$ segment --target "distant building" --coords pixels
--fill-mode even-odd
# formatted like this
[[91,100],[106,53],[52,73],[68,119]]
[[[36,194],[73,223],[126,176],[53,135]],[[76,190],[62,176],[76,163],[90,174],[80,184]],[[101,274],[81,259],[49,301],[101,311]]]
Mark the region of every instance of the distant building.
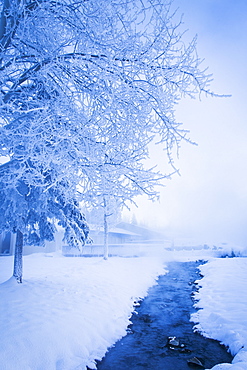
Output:
[[124,222],[120,222],[117,226],[119,228],[133,233],[139,236],[139,241],[146,242],[151,242],[164,241],[166,238],[164,234],[163,233],[152,230],[146,227],[128,223]]
[[[160,241],[165,241],[165,236],[163,234],[137,225],[131,224],[125,222],[121,222],[115,226],[109,229],[108,236],[108,241],[109,245],[116,245],[128,243],[150,243]],[[94,225],[90,225],[90,236],[93,241],[93,245],[102,245],[104,242],[104,234],[103,227],[98,227]]]
[[[120,246],[126,244],[133,244],[142,243],[147,244],[164,242],[166,238],[163,234],[144,227],[124,222],[121,222],[109,230],[108,237],[108,242],[110,246]],[[41,252],[42,253],[47,253],[62,250],[67,254],[69,250],[63,241],[63,231],[61,228],[56,234],[54,242],[46,242],[45,247],[35,246],[24,246],[23,254],[28,254]],[[0,234],[0,255],[11,255],[14,253],[15,239],[15,234],[9,232],[7,233]],[[93,249],[104,244],[104,235],[103,228],[98,228],[91,224],[89,237],[94,241],[89,248]]]

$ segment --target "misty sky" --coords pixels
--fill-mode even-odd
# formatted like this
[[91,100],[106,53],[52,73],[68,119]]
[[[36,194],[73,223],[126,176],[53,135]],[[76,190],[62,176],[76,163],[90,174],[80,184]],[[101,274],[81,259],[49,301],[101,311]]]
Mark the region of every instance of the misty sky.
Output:
[[[247,0],[174,0],[174,7],[179,7],[179,12],[184,13],[184,29],[188,29],[186,40],[192,39],[194,35],[198,34],[198,44],[197,48],[199,56],[204,59],[203,66],[209,68],[208,72],[213,74],[212,90],[219,94],[231,94],[231,98],[207,98],[203,97],[201,101],[188,99],[183,100],[177,108],[177,120],[184,123],[184,128],[189,129],[191,139],[197,142],[198,146],[183,144],[177,164],[180,170],[181,176],[176,176],[166,183],[166,187],[162,190],[160,204],[154,204],[139,198],[138,202],[139,208],[134,211],[138,220],[142,222],[148,222],[151,227],[162,226],[173,230],[175,236],[182,236],[195,237],[202,241],[215,242],[220,241],[224,242],[231,241],[247,245],[247,113],[247,16]],[[160,159],[160,153],[156,155]]]

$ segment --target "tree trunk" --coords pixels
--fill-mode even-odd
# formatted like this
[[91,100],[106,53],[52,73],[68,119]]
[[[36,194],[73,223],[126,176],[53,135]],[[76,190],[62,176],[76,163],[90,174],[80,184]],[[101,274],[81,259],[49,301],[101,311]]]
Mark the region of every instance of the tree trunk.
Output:
[[104,209],[105,213],[104,211],[104,260],[107,260],[108,258],[109,251],[108,238],[108,227],[107,218],[106,209]]
[[22,283],[22,278],[23,262],[23,236],[22,232],[18,229],[17,231],[15,249],[14,264],[14,268],[13,275],[16,279],[18,283]]

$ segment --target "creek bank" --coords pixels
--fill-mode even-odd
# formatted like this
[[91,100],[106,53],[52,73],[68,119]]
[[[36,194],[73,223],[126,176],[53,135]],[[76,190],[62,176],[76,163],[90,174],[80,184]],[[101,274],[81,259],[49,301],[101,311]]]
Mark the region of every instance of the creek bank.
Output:
[[186,370],[194,368],[209,369],[219,363],[232,362],[232,356],[227,352],[226,348],[214,340],[206,338],[197,333],[193,333],[193,325],[190,321],[190,315],[196,311],[193,305],[193,293],[197,288],[193,281],[200,279],[200,276],[197,267],[201,262],[172,262],[168,264],[168,274],[160,276],[158,280],[158,284],[150,288],[148,295],[136,308],[134,313],[131,318],[132,323],[128,329],[128,334],[115,344],[107,353],[101,362],[97,363],[97,370],[138,370],[142,369],[153,370]]

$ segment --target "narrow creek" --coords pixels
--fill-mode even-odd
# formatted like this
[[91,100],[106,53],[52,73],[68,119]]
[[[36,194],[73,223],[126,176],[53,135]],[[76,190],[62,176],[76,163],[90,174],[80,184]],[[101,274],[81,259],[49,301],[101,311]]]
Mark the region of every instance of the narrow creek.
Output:
[[[217,341],[206,338],[197,333],[193,333],[193,323],[190,322],[190,314],[195,311],[191,295],[196,288],[194,281],[200,278],[198,268],[199,262],[171,262],[168,266],[169,273],[159,277],[158,284],[149,289],[148,295],[140,304],[137,308],[131,319],[132,324],[129,328],[129,333],[115,344],[107,353],[101,362],[97,363],[97,370],[171,370],[208,369],[219,363],[232,361],[232,356],[227,352],[226,348],[218,343]],[[193,364],[195,356],[201,364]]]

